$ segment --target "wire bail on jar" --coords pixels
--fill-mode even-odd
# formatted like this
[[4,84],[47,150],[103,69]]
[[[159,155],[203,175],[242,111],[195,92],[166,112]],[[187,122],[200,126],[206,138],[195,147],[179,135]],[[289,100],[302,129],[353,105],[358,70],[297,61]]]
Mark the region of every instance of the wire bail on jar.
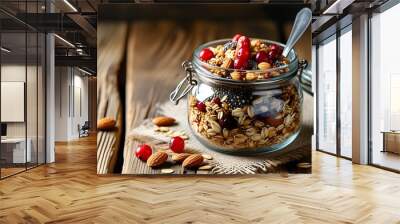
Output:
[[298,75],[301,77],[302,74],[304,69],[307,69],[305,68],[309,65],[308,64],[307,60],[303,59],[302,59],[300,60],[299,61],[299,66]]
[[176,105],[180,102],[178,101],[183,98],[193,87],[197,85],[197,80],[193,79],[194,69],[192,63],[187,60],[182,63],[182,66],[186,72],[186,74],[185,78],[181,80],[175,89],[171,93],[169,97],[170,101]]
[[302,58],[299,62],[299,67],[297,75],[298,75],[300,82],[301,84],[302,82],[303,76],[303,72],[306,68],[308,65],[308,64],[307,60],[303,59]]

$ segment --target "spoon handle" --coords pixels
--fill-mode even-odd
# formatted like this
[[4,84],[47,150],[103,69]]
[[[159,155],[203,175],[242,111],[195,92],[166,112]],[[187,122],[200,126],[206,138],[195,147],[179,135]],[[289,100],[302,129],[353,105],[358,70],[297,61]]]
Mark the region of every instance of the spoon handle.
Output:
[[311,22],[312,18],[312,11],[308,8],[304,8],[298,12],[296,16],[295,21],[293,26],[288,40],[282,54],[286,58],[288,54],[293,47],[303,34],[306,30]]

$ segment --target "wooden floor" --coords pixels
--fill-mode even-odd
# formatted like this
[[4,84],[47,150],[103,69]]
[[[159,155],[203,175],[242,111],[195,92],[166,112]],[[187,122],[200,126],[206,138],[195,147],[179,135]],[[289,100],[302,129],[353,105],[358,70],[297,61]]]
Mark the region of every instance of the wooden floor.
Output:
[[400,223],[400,175],[368,166],[353,165],[348,161],[318,152],[313,152],[313,175],[294,174],[287,177],[277,174],[257,176],[227,177],[166,177],[160,178],[150,177],[112,176],[100,177],[96,175],[96,142],[94,136],[66,144],[57,144],[56,156],[57,163],[40,167],[0,181],[0,223],[41,223],[45,222],[56,223],[386,223]]
[[27,169],[24,167],[10,167],[4,168],[5,167],[1,168],[1,176],[2,178],[5,177],[21,172],[25,171]]

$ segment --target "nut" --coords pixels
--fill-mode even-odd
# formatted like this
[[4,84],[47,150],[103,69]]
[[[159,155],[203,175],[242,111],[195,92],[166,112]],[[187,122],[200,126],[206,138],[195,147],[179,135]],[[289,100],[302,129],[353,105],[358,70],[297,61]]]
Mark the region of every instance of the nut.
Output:
[[223,65],[222,63],[221,67],[226,69],[231,68],[232,64],[233,64],[233,60],[229,58],[227,58],[223,61]]
[[231,76],[233,80],[241,80],[241,74],[239,72],[235,71],[231,73]]
[[257,47],[261,45],[261,41],[258,39],[252,39],[251,42],[251,46],[253,47]]
[[186,135],[182,135],[178,136],[185,140],[188,140],[190,138]]
[[262,62],[258,64],[258,68],[261,70],[267,70],[271,68],[271,64],[270,64],[267,62]]
[[107,117],[103,118],[99,120],[98,119],[97,125],[97,129],[102,130],[109,130],[114,128],[116,124],[116,123],[115,119]]
[[182,167],[187,168],[192,168],[200,166],[203,162],[204,159],[202,155],[200,154],[195,154],[191,155],[184,160],[182,164]]
[[147,165],[150,167],[156,167],[162,165],[168,158],[168,154],[166,152],[158,151],[150,156],[147,161]]
[[256,76],[258,75],[252,72],[248,72],[247,74],[246,72],[246,80],[252,81],[250,80],[256,80],[258,76]]
[[175,123],[175,119],[170,117],[162,116],[157,117],[153,118],[152,122],[156,125],[159,126],[170,126],[174,124]]
[[199,167],[198,170],[209,170],[213,168],[211,165],[206,165]]
[[160,127],[158,130],[161,132],[168,132],[171,130],[167,127]]
[[172,155],[172,160],[176,162],[181,162],[185,160],[185,159],[191,155],[192,154],[186,153],[177,153]]
[[208,160],[212,160],[213,158],[211,155],[207,154],[202,154],[203,158]]
[[165,174],[169,174],[174,173],[174,170],[172,169],[163,169],[162,168],[161,173]]

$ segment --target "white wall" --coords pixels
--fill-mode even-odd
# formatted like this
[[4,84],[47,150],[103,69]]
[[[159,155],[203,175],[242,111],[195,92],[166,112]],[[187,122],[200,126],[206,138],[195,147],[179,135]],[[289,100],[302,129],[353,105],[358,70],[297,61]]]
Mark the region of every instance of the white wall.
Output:
[[[33,72],[37,73],[36,72],[36,67],[31,66],[25,67],[25,63],[24,65],[16,64],[6,64],[1,66],[1,81],[10,82],[14,81],[21,82],[26,82],[25,78],[26,74],[26,68],[29,75]],[[25,130],[26,122],[7,122],[7,137],[25,137]],[[28,120],[30,121],[34,119],[30,119],[29,114],[28,113]],[[1,108],[1,110],[7,110],[7,108]],[[27,93],[28,96],[32,94]],[[36,95],[36,89],[35,91],[35,97]],[[30,128],[33,125],[29,125]],[[29,134],[28,137],[30,137]]]
[[55,100],[55,124],[56,128],[55,137],[55,141],[67,141],[77,139],[79,135],[78,130],[78,125],[83,125],[88,119],[88,78],[81,72],[75,68],[69,67],[56,67]]
[[68,140],[68,120],[69,114],[68,109],[69,107],[68,102],[69,98],[68,93],[69,92],[68,87],[70,82],[69,80],[68,71],[69,71],[67,67],[56,67],[55,70],[55,141],[64,141]]

